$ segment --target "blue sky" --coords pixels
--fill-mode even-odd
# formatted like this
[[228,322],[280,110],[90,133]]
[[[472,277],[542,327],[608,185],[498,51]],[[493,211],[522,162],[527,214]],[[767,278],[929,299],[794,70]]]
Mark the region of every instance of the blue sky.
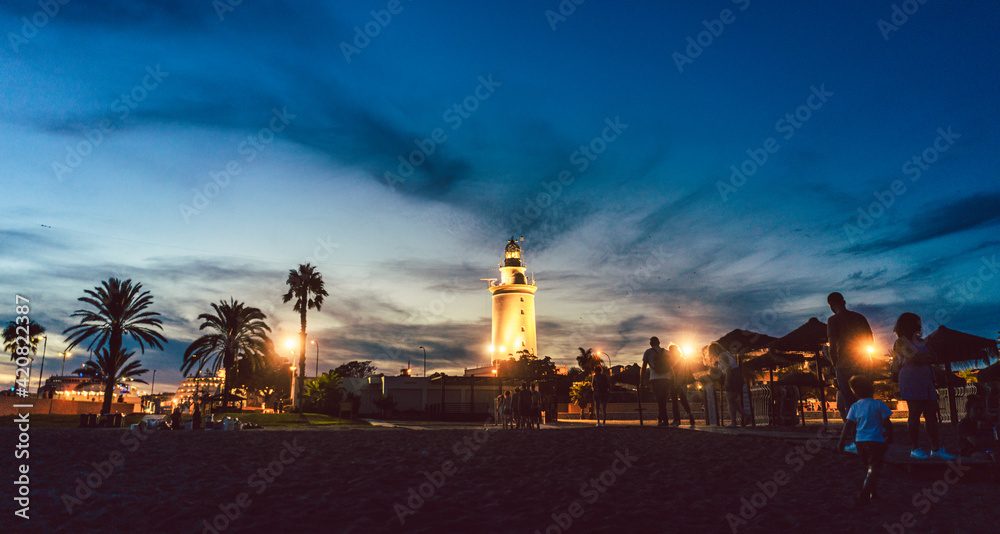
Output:
[[[487,361],[490,303],[486,286],[507,237],[524,235],[526,260],[538,281],[539,353],[569,364],[578,346],[601,348],[618,364],[637,360],[650,335],[699,346],[739,326],[781,336],[813,316],[829,316],[824,296],[835,289],[868,317],[885,345],[896,317],[905,310],[976,335],[997,336],[997,230],[1000,220],[998,101],[998,5],[875,1],[776,6],[757,1],[582,3],[572,13],[558,2],[402,2],[246,2],[219,13],[212,2],[70,2],[50,17],[34,2],[6,2],[1,9],[0,188],[7,207],[0,216],[2,294],[28,296],[34,317],[56,335],[68,326],[84,290],[111,276],[131,278],[152,292],[170,344],[141,358],[165,383],[178,380],[182,350],[198,335],[196,316],[230,295],[265,311],[279,343],[297,330],[297,317],[280,299],[288,269],[308,260],[320,268],[330,293],[321,313],[310,314],[310,336],[320,340],[322,369],[350,359],[371,359],[391,373],[426,346],[429,369],[455,371]],[[49,355],[62,351],[62,336],[53,335]]]

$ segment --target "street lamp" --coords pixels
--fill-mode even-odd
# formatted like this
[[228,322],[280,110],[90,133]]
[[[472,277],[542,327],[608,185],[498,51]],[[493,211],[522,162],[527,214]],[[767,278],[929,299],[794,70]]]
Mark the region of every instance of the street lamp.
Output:
[[62,367],[61,376],[65,376],[65,362],[66,358],[71,356],[71,353],[68,351],[60,353],[59,353],[63,358],[62,363]]
[[35,337],[36,341],[40,339],[44,340],[43,343],[43,354],[42,359],[39,376],[37,391],[40,392],[42,376],[44,371],[44,362],[47,346],[47,335],[39,335]]
[[426,349],[422,346],[418,347],[423,350],[423,358],[424,356],[423,365],[423,376],[426,377]]
[[293,407],[296,407],[297,396],[296,392],[295,383],[296,376],[295,372],[297,368],[294,364],[290,366],[291,376],[290,380],[291,384],[291,400]]

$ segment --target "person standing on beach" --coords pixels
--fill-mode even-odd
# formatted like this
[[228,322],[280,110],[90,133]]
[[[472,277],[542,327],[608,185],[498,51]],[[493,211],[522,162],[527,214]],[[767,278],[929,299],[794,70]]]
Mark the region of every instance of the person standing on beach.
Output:
[[531,394],[531,420],[534,424],[536,429],[540,429],[541,419],[541,400],[540,393],[538,390],[538,384],[536,383],[531,386],[530,392]]
[[828,296],[828,303],[834,314],[827,321],[827,331],[830,357],[835,369],[836,383],[838,392],[837,409],[845,422],[850,407],[857,400],[848,383],[851,377],[858,374],[865,374],[863,361],[867,353],[867,348],[873,344],[873,332],[866,318],[859,313],[848,310],[842,293],[834,292]]
[[728,407],[731,420],[730,427],[736,427],[738,415],[742,425],[746,427],[746,420],[744,416],[743,397],[744,379],[736,359],[717,342],[713,342],[709,347],[709,354],[716,359],[718,367],[723,373],[723,390],[726,396],[726,403]]
[[[596,365],[592,381],[593,400],[596,410],[597,426],[606,426],[607,418],[607,406],[610,396],[611,385],[609,377],[604,372],[604,367],[601,365]],[[603,424],[602,421],[602,414],[603,416]]]
[[666,406],[671,387],[671,377],[668,356],[665,350],[661,348],[659,339],[654,336],[649,339],[650,348],[645,351],[642,359],[643,363],[640,372],[640,376],[644,376],[647,366],[649,370],[649,384],[656,398],[658,411],[658,426],[666,427],[669,423]]
[[687,414],[690,426],[694,427],[695,423],[687,396],[687,386],[690,373],[686,368],[686,364],[680,348],[675,344],[671,343],[668,347],[667,351],[670,356],[671,378],[669,396],[671,404],[673,416],[673,426],[676,427],[680,426],[680,415],[679,404],[684,408]]
[[925,459],[929,457],[919,445],[920,416],[923,415],[931,445],[930,457],[948,460],[955,458],[939,446],[939,439],[937,422],[938,404],[932,365],[934,358],[921,336],[922,322],[917,314],[906,312],[899,317],[894,328],[897,337],[893,350],[902,361],[898,379],[901,399],[907,402],[908,414],[907,428],[911,444],[911,459]]
[[858,399],[850,408],[838,445],[840,451],[849,452],[845,447],[853,436],[857,452],[867,468],[867,474],[860,492],[857,504],[868,504],[876,496],[877,480],[881,471],[888,444],[893,441],[893,428],[890,419],[892,412],[884,402],[873,399],[874,386],[870,377],[863,375],[856,375],[849,380],[849,384]]

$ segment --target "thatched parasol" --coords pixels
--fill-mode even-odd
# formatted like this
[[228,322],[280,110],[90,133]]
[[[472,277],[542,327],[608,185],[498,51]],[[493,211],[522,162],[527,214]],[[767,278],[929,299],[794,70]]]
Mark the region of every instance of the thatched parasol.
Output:
[[735,329],[715,341],[727,351],[734,355],[762,350],[767,348],[770,343],[777,339],[768,335],[746,330]]
[[822,348],[827,342],[827,329],[826,324],[813,316],[807,322],[786,335],[773,341],[768,347],[771,351],[815,353],[822,350]]
[[948,328],[940,325],[936,330],[925,338],[926,344],[930,347],[937,357],[937,363],[949,363],[965,361],[981,361],[988,365],[992,361],[1000,356],[997,349],[997,342],[992,339],[977,336]]
[[[817,380],[822,382],[822,367],[828,363],[821,357],[823,348],[827,343],[827,325],[813,316],[805,323],[788,334],[774,341],[769,347],[771,352],[794,353],[803,353],[813,355],[812,359],[817,360]],[[820,388],[820,397],[824,426],[827,422],[825,388]]]
[[[936,330],[925,338],[926,343],[934,353],[938,364],[943,362],[947,376],[952,376],[951,363],[956,362],[975,360],[983,361],[986,365],[998,356],[997,352],[996,340],[981,337],[950,329],[944,326],[939,326]],[[960,387],[949,381],[946,385],[948,390],[949,404],[953,425],[957,422],[957,408],[953,390],[953,387]]]
[[993,382],[1000,381],[1000,361],[990,366],[980,370],[976,373],[976,377],[979,382]]

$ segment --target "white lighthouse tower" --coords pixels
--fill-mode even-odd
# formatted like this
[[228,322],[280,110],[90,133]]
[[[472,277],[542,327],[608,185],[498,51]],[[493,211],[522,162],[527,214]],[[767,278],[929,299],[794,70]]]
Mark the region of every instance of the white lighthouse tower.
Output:
[[522,258],[522,251],[517,241],[511,238],[505,248],[503,260],[499,267],[500,280],[493,279],[489,281],[489,290],[492,294],[492,333],[491,360],[506,359],[511,356],[515,357],[519,351],[528,350],[533,354],[537,354],[534,294],[537,290],[534,279],[528,280],[525,274],[526,268]]

